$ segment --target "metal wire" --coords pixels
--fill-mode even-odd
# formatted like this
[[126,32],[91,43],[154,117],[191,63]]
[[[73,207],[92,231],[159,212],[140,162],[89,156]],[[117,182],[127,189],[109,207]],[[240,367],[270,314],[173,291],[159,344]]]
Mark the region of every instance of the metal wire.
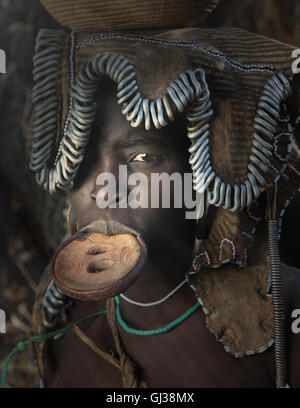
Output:
[[285,310],[284,306],[283,287],[281,273],[281,268],[279,248],[278,235],[279,229],[277,220],[270,220],[268,223],[269,259],[271,272],[272,294],[274,317],[274,329],[275,351],[276,384],[278,388],[284,388],[287,386],[286,345]]
[[42,304],[43,306],[50,315],[55,316],[59,315],[64,311],[65,307],[66,300],[68,299],[66,295],[65,295],[57,288],[53,282],[51,282],[48,287],[46,291],[45,295],[42,300]]

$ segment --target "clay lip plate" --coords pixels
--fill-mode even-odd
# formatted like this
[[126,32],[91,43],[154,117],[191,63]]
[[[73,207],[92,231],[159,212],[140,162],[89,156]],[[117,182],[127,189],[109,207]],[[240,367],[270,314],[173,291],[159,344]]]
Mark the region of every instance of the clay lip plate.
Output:
[[99,300],[108,298],[124,292],[135,280],[141,271],[146,257],[146,246],[141,236],[135,231],[117,222],[113,222],[95,221],[82,229],[64,242],[58,249],[52,259],[51,266],[51,271],[52,279],[57,287],[65,294],[70,297],[81,300]]

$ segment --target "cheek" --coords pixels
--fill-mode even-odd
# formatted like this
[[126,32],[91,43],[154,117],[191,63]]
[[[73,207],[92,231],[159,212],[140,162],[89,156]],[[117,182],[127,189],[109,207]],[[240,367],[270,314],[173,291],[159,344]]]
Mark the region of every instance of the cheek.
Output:
[[97,168],[93,172],[88,175],[85,180],[81,183],[79,187],[68,192],[68,198],[72,207],[72,210],[78,222],[87,214],[87,212],[91,210],[95,204],[95,201],[91,199],[91,194],[95,188],[95,184],[98,173]]
[[89,211],[91,209],[92,201],[90,197],[90,189],[86,188],[81,188],[77,190],[69,192],[68,194],[68,198],[70,202],[72,208],[72,212],[74,216],[80,225],[84,220],[85,216]]

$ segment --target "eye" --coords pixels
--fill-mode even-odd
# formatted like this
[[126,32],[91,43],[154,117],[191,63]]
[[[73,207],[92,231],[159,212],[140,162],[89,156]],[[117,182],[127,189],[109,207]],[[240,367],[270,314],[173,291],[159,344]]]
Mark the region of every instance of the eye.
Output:
[[158,160],[159,158],[160,157],[154,154],[148,153],[137,153],[139,154],[135,154],[130,158],[130,162],[141,162],[145,163]]

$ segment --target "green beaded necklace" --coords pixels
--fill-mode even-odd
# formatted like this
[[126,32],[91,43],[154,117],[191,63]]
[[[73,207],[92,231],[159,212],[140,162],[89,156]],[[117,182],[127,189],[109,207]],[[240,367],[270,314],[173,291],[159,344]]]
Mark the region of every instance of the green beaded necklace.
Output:
[[185,320],[195,311],[200,307],[200,303],[198,302],[191,308],[182,315],[176,319],[165,326],[161,328],[150,330],[141,330],[132,328],[127,325],[122,316],[120,310],[120,300],[119,296],[115,296],[116,308],[116,316],[118,321],[121,326],[126,332],[140,336],[147,336],[160,334],[165,333],[169,331],[178,325]]

